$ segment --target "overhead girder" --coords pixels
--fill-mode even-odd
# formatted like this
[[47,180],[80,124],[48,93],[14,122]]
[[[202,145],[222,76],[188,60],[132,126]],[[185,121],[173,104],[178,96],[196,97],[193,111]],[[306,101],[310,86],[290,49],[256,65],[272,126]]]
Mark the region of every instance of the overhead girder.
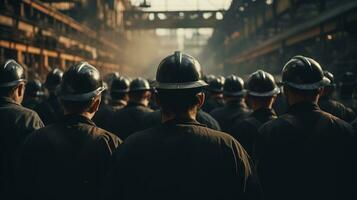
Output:
[[225,11],[223,10],[214,11],[210,10],[205,10],[201,11],[124,11],[124,17],[125,25],[126,29],[144,29],[167,28],[200,28],[215,27],[223,18]]

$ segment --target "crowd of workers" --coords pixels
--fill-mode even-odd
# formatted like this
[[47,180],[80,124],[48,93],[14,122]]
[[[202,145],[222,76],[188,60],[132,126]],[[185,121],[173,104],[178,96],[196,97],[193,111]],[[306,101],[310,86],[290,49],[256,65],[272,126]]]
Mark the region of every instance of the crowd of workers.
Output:
[[201,66],[195,58],[180,52],[175,52],[162,60],[157,69],[156,80],[133,79],[114,73],[103,80],[98,70],[87,62],[81,62],[71,66],[64,72],[56,68],[49,73],[44,84],[37,80],[26,80],[26,70],[14,60],[9,60],[0,65],[0,199],[34,199],[38,200],[61,199],[249,199],[289,200],[318,199],[357,199],[357,147],[355,135],[357,131],[356,102],[353,98],[357,83],[356,75],[351,72],[346,72],[339,83],[335,82],[333,74],[322,69],[318,62],[308,57],[295,56],[282,67],[281,81],[276,81],[270,73],[260,70],[251,74],[245,82],[240,76],[232,75],[226,77],[210,75],[202,76]]

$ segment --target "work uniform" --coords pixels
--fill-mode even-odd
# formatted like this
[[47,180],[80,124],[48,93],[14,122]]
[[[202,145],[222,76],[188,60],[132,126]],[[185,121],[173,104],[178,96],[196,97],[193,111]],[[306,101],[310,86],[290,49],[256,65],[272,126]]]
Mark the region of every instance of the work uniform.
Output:
[[93,122],[99,127],[106,130],[109,130],[111,126],[111,122],[113,115],[114,117],[114,112],[110,107],[110,106],[106,104],[102,101],[101,101],[100,105],[97,111],[92,119]]
[[350,124],[353,126],[355,132],[355,136],[357,133],[357,118]]
[[202,105],[202,110],[208,113],[209,113],[213,110],[220,107],[224,106],[224,103],[223,98],[218,98],[208,97],[204,103],[203,107]]
[[124,108],[115,113],[114,112],[113,118],[109,121],[111,122],[111,126],[109,130],[116,134],[121,138],[124,140],[130,135],[135,132],[143,130],[148,128],[152,126],[148,121],[144,120],[147,114],[153,112],[153,110],[148,107],[138,103],[134,102],[129,102],[127,106]]
[[[212,116],[205,112],[201,110],[199,110],[197,114],[196,119],[199,123],[207,127],[215,130],[220,131],[221,129],[218,123]],[[161,124],[161,112],[160,110],[156,110],[156,111],[150,113],[146,116],[144,120],[150,124],[151,124],[150,128],[151,127]]]
[[248,156],[240,144],[233,138],[227,134],[204,127],[194,120],[187,119],[179,120],[171,120],[147,130],[139,132],[127,138],[127,139],[115,156],[115,161],[114,174],[112,175],[113,185],[114,199],[128,200],[157,199],[155,200],[180,199],[203,199],[207,200],[214,199],[261,199],[261,193],[259,183],[250,164]]
[[243,119],[249,115],[251,111],[248,108],[243,99],[239,101],[233,101],[227,102],[225,106],[218,108],[215,109],[210,113],[212,117],[216,119],[221,127],[223,131],[231,134],[232,128],[234,121]]
[[254,154],[254,148],[258,139],[260,135],[258,129],[265,123],[269,121],[277,118],[277,117],[273,109],[265,108],[261,108],[256,110],[243,120],[237,121],[233,124],[232,132],[231,133],[233,137],[239,141],[253,159],[253,160],[257,160]]
[[110,104],[108,105],[112,111],[113,110],[115,112],[116,112],[123,108],[127,105],[127,102],[123,100],[112,100],[108,103]]
[[32,133],[25,143],[21,153],[19,169],[17,173],[19,176],[19,192],[20,198],[27,199],[49,200],[50,199],[100,199],[103,184],[110,166],[113,152],[121,142],[117,136],[97,127],[90,119],[80,115],[69,115],[59,122],[48,126]]
[[24,99],[24,101],[22,103],[23,106],[30,109],[33,109],[42,102],[39,98],[31,98],[29,99]]
[[46,125],[48,125],[57,122],[63,117],[64,113],[62,105],[59,101],[58,97],[54,95],[50,95],[50,97],[41,103],[34,107],[34,109],[38,114],[44,123]]
[[[355,165],[356,161],[355,147],[352,127],[342,120],[321,110],[316,104],[309,102],[303,102],[291,106],[288,112],[280,117],[265,124],[261,127],[260,132],[262,139],[258,141],[257,148],[257,154],[259,158],[259,173],[266,199],[272,199],[276,200],[281,199],[299,200],[304,199],[350,199],[353,191],[355,191],[356,171]],[[352,199],[356,199],[355,195]]]
[[7,195],[13,195],[12,190],[14,174],[15,163],[18,153],[19,148],[25,139],[31,132],[44,126],[42,122],[37,113],[29,109],[25,108],[18,104],[13,101],[12,99],[4,97],[0,97],[0,129],[1,127],[0,136],[0,199],[12,199]]
[[343,104],[328,97],[321,97],[318,103],[320,108],[324,111],[329,113],[347,122],[352,122],[355,118],[356,116],[353,110],[352,109],[345,106]]

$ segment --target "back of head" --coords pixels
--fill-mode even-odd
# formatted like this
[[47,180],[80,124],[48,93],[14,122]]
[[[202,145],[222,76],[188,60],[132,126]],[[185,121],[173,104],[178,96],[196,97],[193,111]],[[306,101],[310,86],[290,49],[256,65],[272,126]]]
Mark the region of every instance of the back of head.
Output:
[[329,79],[324,76],[323,71],[319,63],[312,59],[302,56],[295,56],[287,62],[282,71],[282,83],[285,87],[289,89],[289,91],[300,96],[305,97],[316,97],[322,88],[326,86],[330,83]]
[[123,97],[128,94],[129,90],[130,82],[127,78],[121,76],[113,79],[111,85],[110,90],[111,98],[114,100],[125,98]]
[[25,96],[28,97],[42,97],[44,94],[42,84],[39,79],[35,79],[27,82],[25,90]]
[[134,79],[130,82],[129,91],[130,101],[135,102],[139,102],[144,99],[145,99],[145,94],[152,89],[151,88],[151,87],[148,81],[149,80],[139,77],[135,79]]
[[47,89],[51,92],[55,91],[60,85],[62,81],[63,73],[63,71],[58,68],[54,68],[54,69],[50,71],[47,75],[46,80],[44,84]]
[[227,77],[226,76],[223,88],[223,94],[225,98],[243,98],[246,92],[246,91],[244,88],[244,83],[243,79],[235,75],[231,75]]
[[3,97],[10,97],[14,89],[15,88],[21,83],[26,81],[26,76],[25,69],[19,64],[14,60],[11,59],[6,61],[6,62],[1,64],[0,71],[0,96]]
[[327,96],[333,95],[332,94],[334,91],[336,87],[335,78],[334,80],[334,75],[330,72],[325,70],[324,72],[324,76],[329,79],[330,83],[329,84],[325,86],[324,90],[324,94],[322,95]]
[[222,78],[216,77],[212,79],[209,83],[207,88],[206,88],[208,92],[215,94],[213,93],[221,94],[223,91],[224,82]]
[[198,103],[197,94],[203,91],[203,88],[207,86],[207,84],[205,81],[201,80],[202,76],[201,67],[197,60],[191,56],[180,52],[175,52],[174,54],[170,55],[162,60],[158,67],[156,77],[156,81],[155,86],[157,90],[158,100],[163,111],[164,112],[169,112],[177,114],[185,112]]
[[64,107],[67,112],[74,113],[80,113],[86,111],[98,97],[99,99],[101,94],[105,89],[103,82],[99,72],[95,67],[86,62],[82,62],[69,67],[63,76],[63,80],[61,84],[59,95]]
[[247,94],[252,97],[258,98],[262,98],[271,97],[280,93],[280,90],[275,81],[274,77],[269,73],[262,70],[258,70],[250,75],[247,82]]

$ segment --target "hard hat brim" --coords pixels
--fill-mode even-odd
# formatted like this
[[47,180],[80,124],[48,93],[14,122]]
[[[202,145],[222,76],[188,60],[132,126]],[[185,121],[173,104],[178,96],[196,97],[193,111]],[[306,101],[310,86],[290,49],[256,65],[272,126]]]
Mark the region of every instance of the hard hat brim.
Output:
[[67,94],[60,92],[60,97],[62,100],[73,101],[84,101],[91,100],[92,98],[97,96],[101,94],[106,88],[104,87],[99,87],[99,88],[91,92],[80,94]]
[[5,83],[0,84],[0,87],[8,87],[15,86],[22,82],[27,82],[27,80],[25,79],[20,79],[18,80],[17,80]]
[[319,89],[326,86],[330,84],[330,80],[328,78],[324,77],[321,81],[315,83],[309,84],[299,84],[288,82],[283,82],[281,83],[285,86],[287,86],[302,90],[312,90]]
[[267,92],[258,92],[250,91],[246,92],[249,93],[247,94],[251,96],[262,97],[268,97],[276,95],[280,93],[281,92],[279,88],[277,87],[272,90]]
[[187,89],[191,89],[203,87],[209,86],[208,85],[205,81],[201,80],[198,81],[182,83],[162,83],[155,81],[153,85],[156,89],[163,89],[174,90]]
[[245,90],[241,90],[243,91],[235,92],[226,92],[228,91],[223,92],[223,95],[227,96],[236,97],[243,96],[247,94],[247,91]]

